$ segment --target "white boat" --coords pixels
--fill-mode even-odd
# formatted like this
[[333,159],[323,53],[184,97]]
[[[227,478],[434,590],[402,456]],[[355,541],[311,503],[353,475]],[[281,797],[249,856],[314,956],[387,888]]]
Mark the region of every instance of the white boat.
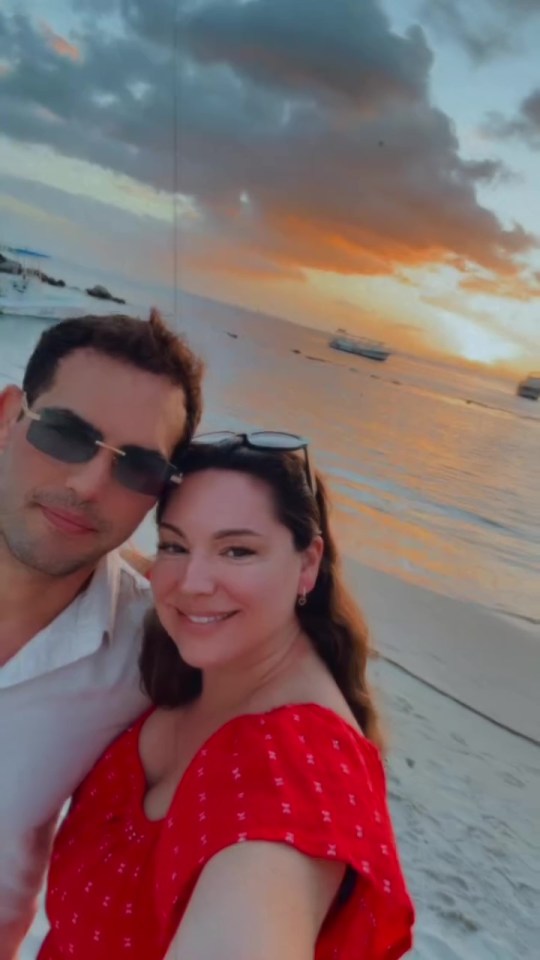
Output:
[[379,362],[386,361],[392,352],[383,342],[366,337],[353,335],[349,334],[344,331],[338,331],[338,334],[329,341],[329,346],[334,349],[362,356]]
[[540,372],[533,372],[518,383],[517,390],[517,395],[521,397],[533,400],[538,400],[540,397]]

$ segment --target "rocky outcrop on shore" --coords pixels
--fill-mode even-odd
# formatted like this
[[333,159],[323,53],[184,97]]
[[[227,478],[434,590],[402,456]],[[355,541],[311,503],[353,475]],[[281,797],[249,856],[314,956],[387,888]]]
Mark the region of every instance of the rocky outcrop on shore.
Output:
[[95,285],[94,287],[85,289],[86,294],[101,300],[105,300],[121,304],[125,304],[126,300],[112,295],[107,288],[101,285]]
[[[25,268],[21,262],[9,258],[0,253],[0,273],[16,275],[26,274],[38,278],[41,282],[57,288],[66,288],[67,284],[63,279],[55,278],[38,269],[32,268],[31,269]],[[87,295],[98,299],[113,302],[119,304],[125,304],[126,300],[115,296],[105,287],[98,284],[84,291]]]
[[38,277],[41,281],[55,287],[60,287],[62,288],[67,287],[65,281],[61,279],[56,279],[50,276],[39,270],[34,271],[34,275]]

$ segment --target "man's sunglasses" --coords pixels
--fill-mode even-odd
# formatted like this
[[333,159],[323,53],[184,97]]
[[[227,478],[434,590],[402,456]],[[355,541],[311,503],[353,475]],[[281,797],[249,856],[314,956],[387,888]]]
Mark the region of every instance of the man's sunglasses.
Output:
[[106,443],[101,432],[69,410],[45,408],[37,412],[31,411],[23,394],[22,413],[31,421],[26,435],[29,443],[41,452],[65,463],[87,463],[96,455],[101,447],[115,454],[112,469],[113,477],[127,489],[152,497],[159,497],[169,482],[179,483],[181,479],[176,469],[167,459],[157,452],[132,445],[116,448]]
[[247,433],[238,433],[231,431],[218,431],[218,432],[198,434],[191,440],[192,444],[226,445],[236,445],[263,451],[287,452],[302,451],[304,455],[306,481],[311,492],[315,494],[316,490],[308,453],[308,440],[298,435],[276,431],[258,431]]

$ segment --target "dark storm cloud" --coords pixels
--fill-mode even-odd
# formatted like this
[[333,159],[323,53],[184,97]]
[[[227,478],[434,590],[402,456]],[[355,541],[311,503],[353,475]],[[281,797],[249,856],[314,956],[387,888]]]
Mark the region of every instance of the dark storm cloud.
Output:
[[16,140],[44,144],[64,155],[81,158],[130,175],[157,186],[170,186],[171,179],[166,168],[172,165],[167,159],[172,149],[173,103],[170,62],[161,52],[147,47],[137,38],[113,37],[97,32],[86,34],[79,43],[80,58],[77,62],[57,52],[43,28],[20,13],[0,23],[0,40],[4,36],[9,69],[0,76],[0,102],[1,132]]
[[391,33],[386,19],[377,4],[369,1],[360,4],[349,2],[330,3],[326,0],[260,0],[242,6],[221,0],[185,15],[181,20],[181,40],[188,50],[203,62],[229,64],[242,76],[257,83],[288,93],[304,94],[317,97],[329,92],[348,99],[358,108],[372,109],[383,101],[416,100],[425,94],[427,76],[432,57],[420,30],[414,29],[405,39]]
[[[515,261],[535,243],[519,226],[504,230],[495,215],[477,203],[476,185],[505,175],[502,166],[492,161],[464,162],[450,119],[429,102],[430,52],[418,28],[402,38],[394,34],[376,1],[252,0],[246,3],[121,0],[109,10],[123,17],[124,33],[107,32],[107,18],[90,20],[90,0],[75,0],[84,18],[70,40],[78,56],[66,56],[43,28],[23,15],[0,19],[0,42],[12,67],[0,75],[0,113],[3,131],[15,140],[45,144],[65,155],[83,158],[165,190],[177,189],[193,197],[200,215],[182,241],[186,257],[224,269],[295,276],[306,266],[346,273],[388,274],[401,264],[471,261],[493,271],[515,272]],[[178,113],[178,165],[173,164],[173,116]]]

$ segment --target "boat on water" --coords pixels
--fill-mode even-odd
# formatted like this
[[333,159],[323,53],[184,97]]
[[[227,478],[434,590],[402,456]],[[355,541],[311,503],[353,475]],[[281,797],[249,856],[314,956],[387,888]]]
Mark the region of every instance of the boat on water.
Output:
[[532,372],[517,384],[517,395],[523,398],[534,400],[540,399],[540,372]]
[[376,340],[363,336],[352,335],[339,329],[337,333],[329,342],[329,346],[334,349],[354,354],[365,357],[369,359],[381,362],[386,361],[391,354],[391,350],[381,341]]

